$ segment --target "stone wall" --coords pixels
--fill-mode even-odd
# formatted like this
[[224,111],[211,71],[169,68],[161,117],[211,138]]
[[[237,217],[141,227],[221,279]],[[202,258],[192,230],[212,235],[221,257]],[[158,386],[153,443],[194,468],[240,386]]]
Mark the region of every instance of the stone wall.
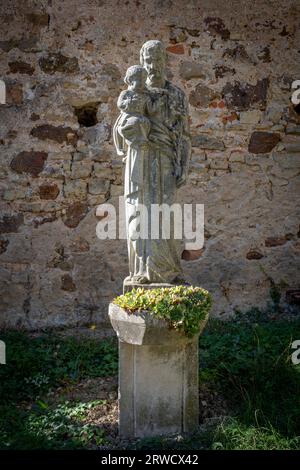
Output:
[[168,77],[185,91],[189,99],[193,148],[188,185],[180,191],[181,202],[205,203],[205,247],[199,252],[185,253],[184,271],[192,281],[209,289],[214,297],[214,314],[226,316],[236,309],[244,310],[252,306],[265,306],[272,286],[280,290],[283,302],[299,302],[299,211],[297,207],[299,186],[300,122],[299,109],[291,104],[291,82],[300,78],[300,9],[297,0],[207,1],[151,0],[19,1],[1,2],[0,45],[0,76],[7,86],[7,105],[0,105],[0,179],[1,207],[0,230],[1,292],[1,325],[32,329],[45,327],[96,323],[106,319],[108,302],[121,291],[123,278],[127,275],[126,241],[99,241],[95,232],[97,221],[95,211],[98,204],[115,199],[122,194],[122,163],[113,149],[111,130],[118,113],[115,101],[124,87],[123,78],[126,68],[139,61],[139,48],[148,39],[163,39],[168,51]]

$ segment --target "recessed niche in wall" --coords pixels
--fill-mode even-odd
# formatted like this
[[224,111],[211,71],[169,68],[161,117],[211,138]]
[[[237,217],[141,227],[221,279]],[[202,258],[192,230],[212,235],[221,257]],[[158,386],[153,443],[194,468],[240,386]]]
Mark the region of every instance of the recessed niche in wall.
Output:
[[78,122],[82,127],[91,127],[97,124],[98,120],[97,119],[97,114],[99,103],[100,102],[94,102],[92,103],[88,103],[82,106],[78,107],[74,107],[74,111],[76,116],[77,116]]

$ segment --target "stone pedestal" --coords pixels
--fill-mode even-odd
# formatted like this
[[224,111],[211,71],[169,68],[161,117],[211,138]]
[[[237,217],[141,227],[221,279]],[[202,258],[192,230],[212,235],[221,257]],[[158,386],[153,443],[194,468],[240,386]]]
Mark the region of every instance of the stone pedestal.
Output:
[[[182,333],[170,328],[166,321],[153,318],[148,311],[129,315],[124,309],[112,303],[109,307],[109,315],[111,323],[119,338],[119,429],[121,437],[146,437],[150,436],[193,431],[198,426],[199,406],[198,377],[199,373],[198,356],[198,335],[192,338],[188,338]],[[202,324],[203,329],[207,319]]]

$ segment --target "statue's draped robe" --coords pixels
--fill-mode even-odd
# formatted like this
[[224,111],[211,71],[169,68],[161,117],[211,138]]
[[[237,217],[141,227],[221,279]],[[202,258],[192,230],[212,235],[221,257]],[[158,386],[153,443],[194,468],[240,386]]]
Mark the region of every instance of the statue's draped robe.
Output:
[[[117,121],[114,128],[114,138],[119,155],[126,152],[125,184],[124,190],[130,276],[145,276],[149,282],[171,282],[182,273],[180,262],[182,249],[182,240],[174,238],[173,227],[173,218],[170,219],[171,235],[161,233],[158,239],[151,239],[151,204],[166,204],[170,206],[176,202],[176,180],[175,171],[176,165],[182,165],[189,159],[190,145],[187,121],[188,110],[185,95],[180,89],[166,81],[165,89],[169,91],[168,95],[159,94],[154,90],[149,89],[155,103],[152,111],[149,115],[151,126],[149,137],[149,144],[142,146],[130,143],[126,138],[126,132],[131,133],[130,129],[122,133],[122,124],[127,120],[121,117]],[[148,209],[147,214],[142,212],[134,214],[138,204],[142,204]],[[137,239],[136,233],[141,233],[141,237]],[[142,236],[147,232],[147,238]]]

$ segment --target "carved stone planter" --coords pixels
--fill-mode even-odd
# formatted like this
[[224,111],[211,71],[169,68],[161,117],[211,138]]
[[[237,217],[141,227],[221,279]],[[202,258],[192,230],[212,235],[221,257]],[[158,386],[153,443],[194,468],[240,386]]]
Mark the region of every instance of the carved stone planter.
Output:
[[[154,318],[147,312],[128,314],[124,309],[112,303],[109,307],[109,315],[111,323],[119,339],[119,432],[122,437],[143,437],[193,431],[198,425],[199,408],[198,377],[199,372],[198,357],[198,341],[199,335],[189,338],[179,331],[170,328],[166,321]],[[207,317],[201,325],[201,331],[206,323]]]

